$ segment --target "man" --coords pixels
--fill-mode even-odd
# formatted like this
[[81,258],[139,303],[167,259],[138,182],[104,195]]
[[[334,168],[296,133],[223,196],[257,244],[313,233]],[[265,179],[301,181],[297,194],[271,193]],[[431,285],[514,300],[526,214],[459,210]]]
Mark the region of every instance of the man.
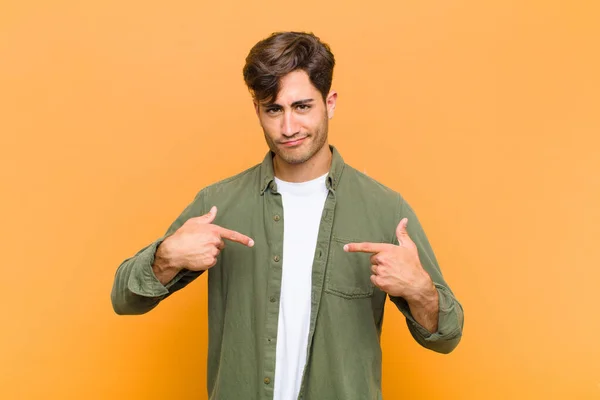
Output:
[[209,321],[208,388],[210,399],[345,399],[381,399],[381,359],[380,334],[387,295],[405,317],[411,334],[420,345],[444,354],[453,350],[462,338],[463,310],[443,278],[433,252],[413,210],[400,195],[345,164],[337,150],[328,144],[328,120],[334,116],[337,93],[330,89],[335,61],[329,47],[312,34],[288,32],[274,34],[253,46],[242,73],[253,98],[254,107],[270,150],[262,163],[235,176],[202,189],[162,237],[122,263],[117,272],[112,293],[113,307],[118,314],[143,314],[208,270]]

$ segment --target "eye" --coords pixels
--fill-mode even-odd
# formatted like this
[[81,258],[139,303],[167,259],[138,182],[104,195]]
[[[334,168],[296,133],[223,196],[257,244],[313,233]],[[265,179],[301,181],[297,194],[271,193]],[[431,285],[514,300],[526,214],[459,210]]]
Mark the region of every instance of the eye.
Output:
[[305,104],[301,104],[297,106],[297,109],[300,111],[305,112],[311,109],[311,105]]
[[266,110],[266,113],[269,115],[275,115],[282,110],[280,109],[282,108],[273,107],[275,108],[270,108]]

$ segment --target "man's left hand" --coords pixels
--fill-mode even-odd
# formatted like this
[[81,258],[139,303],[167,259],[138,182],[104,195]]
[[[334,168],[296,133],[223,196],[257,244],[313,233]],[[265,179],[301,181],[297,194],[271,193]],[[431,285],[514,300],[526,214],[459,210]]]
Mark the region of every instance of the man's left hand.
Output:
[[410,238],[406,229],[408,221],[405,217],[400,222],[395,230],[400,245],[385,243],[372,243],[368,242],[358,243],[350,243],[344,246],[344,251],[371,253],[371,280],[374,285],[390,295],[402,297],[409,302],[414,301],[419,301],[424,298],[430,297],[436,290],[429,275],[421,266],[416,245]]

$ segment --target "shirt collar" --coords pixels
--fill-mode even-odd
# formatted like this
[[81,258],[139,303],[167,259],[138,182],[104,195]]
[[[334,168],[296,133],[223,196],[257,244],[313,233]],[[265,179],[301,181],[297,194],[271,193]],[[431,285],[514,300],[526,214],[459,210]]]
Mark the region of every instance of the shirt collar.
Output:
[[[326,181],[327,188],[335,191],[339,183],[345,164],[343,159],[335,147],[331,145],[328,145],[332,153],[332,159],[331,166]],[[268,189],[269,189],[274,182],[274,177],[273,160],[274,152],[269,151],[266,155],[260,167],[261,170],[260,191],[261,196]]]

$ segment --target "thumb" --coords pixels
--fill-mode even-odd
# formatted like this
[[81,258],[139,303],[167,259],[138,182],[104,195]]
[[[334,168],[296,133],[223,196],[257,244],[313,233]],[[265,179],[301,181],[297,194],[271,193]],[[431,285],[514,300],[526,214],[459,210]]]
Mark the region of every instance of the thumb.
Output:
[[209,224],[213,222],[216,217],[217,212],[217,208],[216,206],[212,206],[209,212],[201,217],[201,222],[207,224]]
[[406,229],[407,227],[408,220],[407,218],[403,218],[399,223],[396,229],[396,235],[401,246],[403,244],[403,240],[410,240],[408,233]]

